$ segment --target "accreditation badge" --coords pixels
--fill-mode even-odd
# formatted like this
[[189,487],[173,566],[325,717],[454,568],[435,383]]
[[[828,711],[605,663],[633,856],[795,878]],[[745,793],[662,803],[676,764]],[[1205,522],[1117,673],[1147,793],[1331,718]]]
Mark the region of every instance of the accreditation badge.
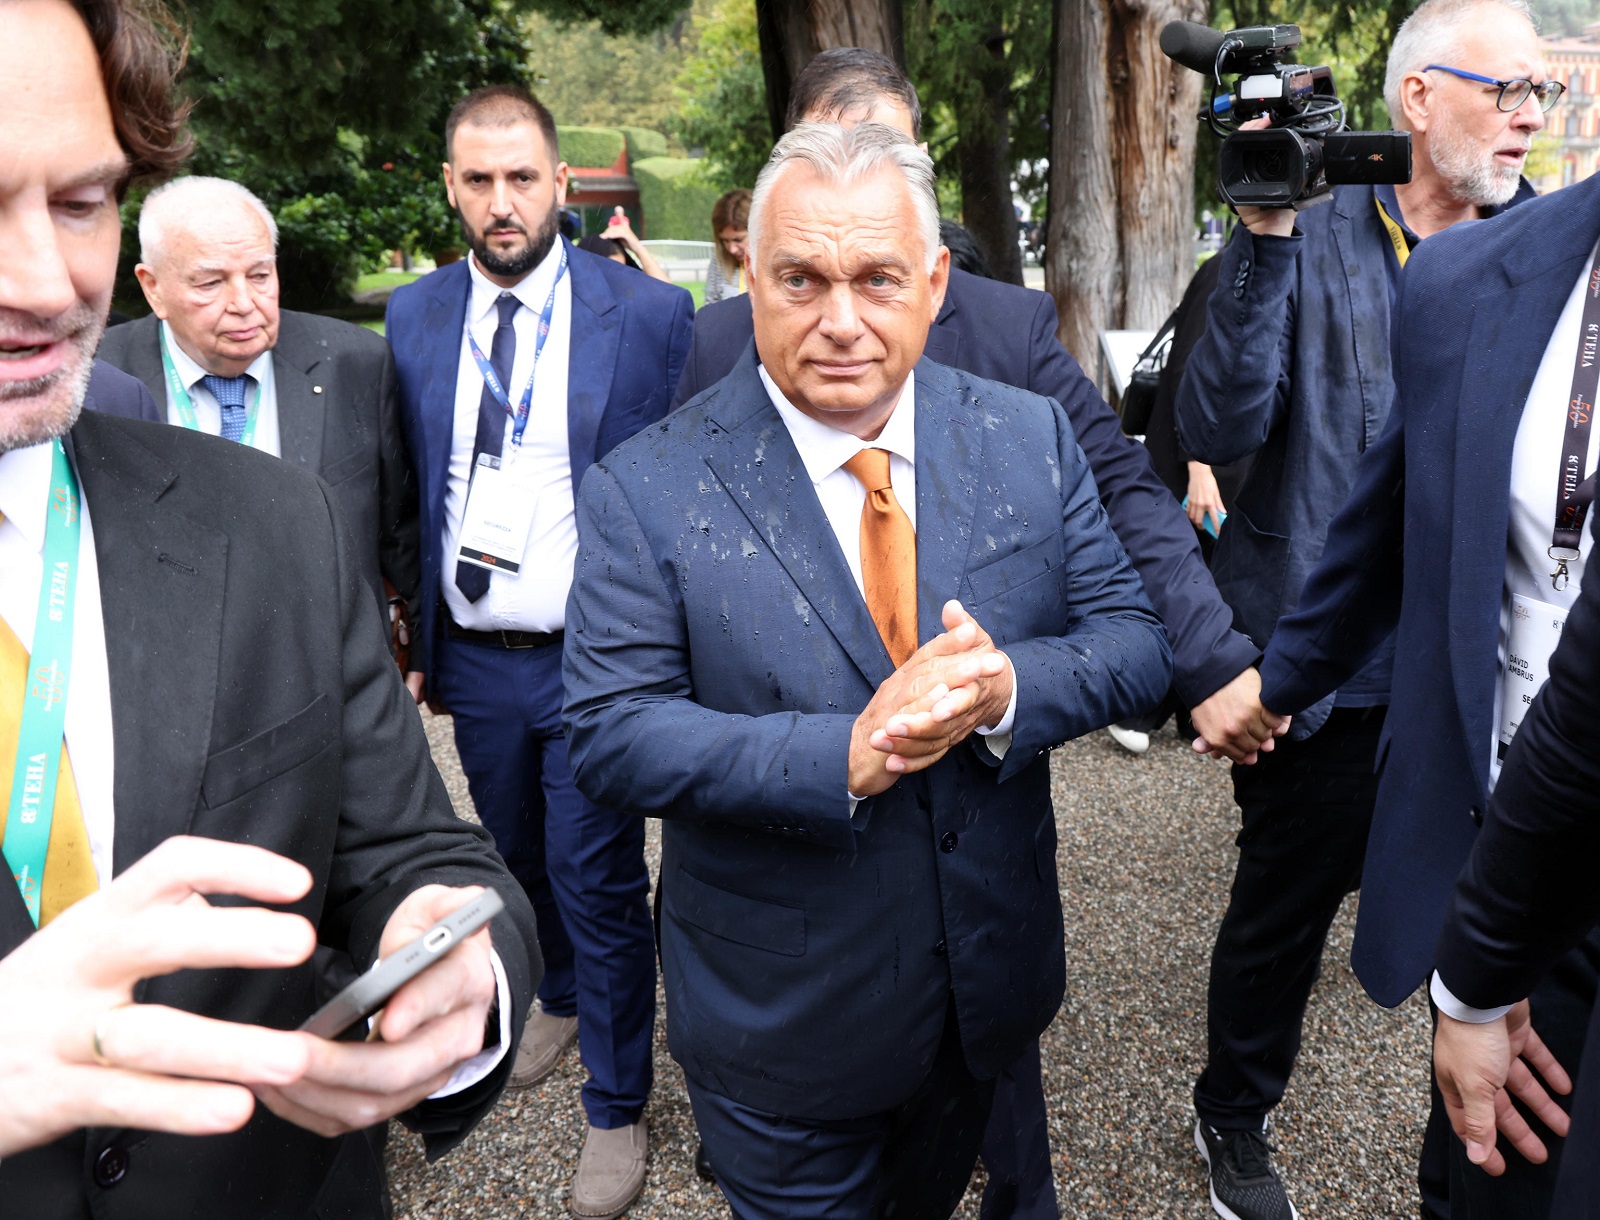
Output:
[[1569,611],[1525,596],[1513,594],[1509,629],[1507,635],[1505,668],[1502,680],[1502,708],[1498,739],[1497,756],[1501,762],[1531,703],[1548,678],[1550,659],[1559,641]]
[[458,551],[460,560],[490,570],[515,574],[521,569],[538,497],[525,486],[520,486],[500,457],[480,453],[469,490]]

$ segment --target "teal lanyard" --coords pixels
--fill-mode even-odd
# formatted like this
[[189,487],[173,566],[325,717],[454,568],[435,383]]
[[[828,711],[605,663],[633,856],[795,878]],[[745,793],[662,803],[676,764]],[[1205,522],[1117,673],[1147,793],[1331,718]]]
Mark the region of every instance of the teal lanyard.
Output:
[[[177,407],[183,426],[191,430],[200,431],[197,417],[191,397],[177,371],[169,349],[171,338],[165,322],[160,325],[161,341],[160,345],[164,371],[171,400]],[[258,417],[261,390],[258,383],[253,390],[247,412],[246,426],[239,443],[253,448]]]
[[6,824],[4,854],[36,928],[40,918],[40,890],[52,827],[57,781],[64,741],[66,702],[73,644],[74,595],[79,557],[81,506],[77,485],[60,440],[53,441],[51,488],[43,554],[43,572],[23,700],[19,738]]

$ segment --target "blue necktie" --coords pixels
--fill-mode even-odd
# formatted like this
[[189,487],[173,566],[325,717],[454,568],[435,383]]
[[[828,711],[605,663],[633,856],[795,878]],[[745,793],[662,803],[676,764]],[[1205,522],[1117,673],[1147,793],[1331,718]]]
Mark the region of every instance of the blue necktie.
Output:
[[225,439],[237,442],[242,441],[246,425],[247,384],[251,379],[247,374],[229,378],[208,374],[202,377],[201,382],[218,403],[221,410],[221,436]]
[[[498,322],[492,341],[490,364],[508,398],[515,355],[516,337],[512,322],[521,302],[509,293],[502,293],[497,300]],[[475,475],[479,454],[501,455],[503,448],[507,410],[485,385],[480,396],[478,421],[470,471]],[[458,560],[456,586],[469,602],[476,603],[487,592],[491,575],[489,570]]]

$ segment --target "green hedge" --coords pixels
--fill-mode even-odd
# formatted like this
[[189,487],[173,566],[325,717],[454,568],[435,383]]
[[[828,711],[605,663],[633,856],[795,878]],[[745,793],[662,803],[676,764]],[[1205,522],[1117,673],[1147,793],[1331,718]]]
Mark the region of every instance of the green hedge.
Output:
[[644,221],[644,236],[651,239],[712,240],[710,212],[722,191],[702,174],[702,162],[692,159],[664,157],[650,157],[634,163],[631,167],[639,188],[641,209]]
[[626,146],[626,138],[621,130],[613,128],[589,127],[557,127],[561,159],[571,166],[588,167],[607,167],[615,162]]
[[648,158],[668,156],[669,151],[667,137],[660,132],[651,129],[629,126],[624,126],[619,129],[625,134],[630,164]]

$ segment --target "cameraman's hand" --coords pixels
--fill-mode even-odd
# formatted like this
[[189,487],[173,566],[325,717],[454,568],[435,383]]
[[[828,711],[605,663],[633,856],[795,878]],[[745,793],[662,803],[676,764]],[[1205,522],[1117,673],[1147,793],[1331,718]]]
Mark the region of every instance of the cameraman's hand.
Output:
[[[1240,221],[1256,236],[1291,237],[1293,233],[1296,214],[1292,208],[1261,208],[1248,205],[1239,205],[1235,209]],[[1239,125],[1239,131],[1263,130],[1270,126],[1270,116],[1262,116]]]

